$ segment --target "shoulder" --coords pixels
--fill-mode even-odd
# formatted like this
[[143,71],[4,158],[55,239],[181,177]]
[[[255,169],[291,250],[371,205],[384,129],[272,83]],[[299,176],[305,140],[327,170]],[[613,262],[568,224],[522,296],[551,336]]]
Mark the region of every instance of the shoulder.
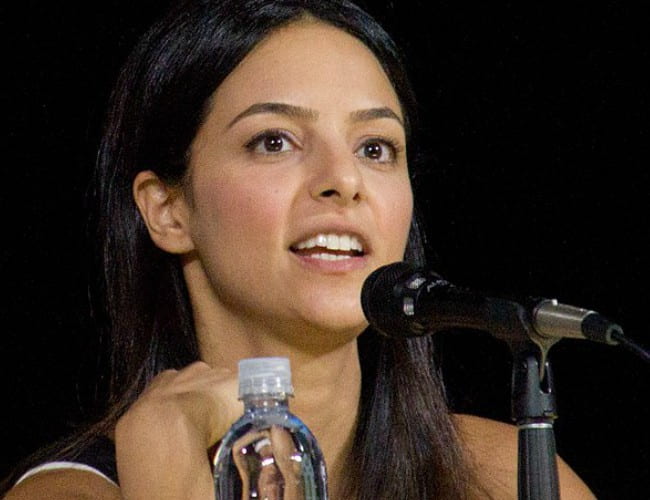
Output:
[[[461,442],[479,483],[496,499],[517,498],[518,431],[514,425],[480,417],[468,415],[455,415],[454,419],[460,436]],[[596,498],[584,483],[564,461],[558,457],[558,473],[562,499],[591,499]]]
[[[95,435],[88,438],[76,440],[76,446],[67,451],[60,451],[66,441],[64,440],[41,452],[39,458],[33,457],[24,463],[33,462],[32,467],[19,466],[14,473],[13,487],[5,498],[11,500],[27,498],[32,499],[61,499],[82,500],[88,498],[106,499],[121,498],[117,484],[117,475],[114,443],[109,437],[102,435]],[[24,467],[28,470],[23,473],[20,467]]]
[[10,490],[4,498],[8,500],[47,500],[117,500],[122,498],[118,487],[103,477],[94,473],[82,470],[68,469],[58,469],[60,470],[44,471],[29,477]]

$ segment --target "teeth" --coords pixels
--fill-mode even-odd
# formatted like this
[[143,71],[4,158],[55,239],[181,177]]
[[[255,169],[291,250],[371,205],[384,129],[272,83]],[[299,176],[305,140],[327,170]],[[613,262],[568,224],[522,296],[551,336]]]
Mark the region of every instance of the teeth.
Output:
[[[321,234],[320,234],[308,241],[311,245],[306,248],[312,248],[316,246],[323,247],[327,247],[327,242],[328,240],[327,235]],[[313,239],[313,244],[312,242]]]
[[[318,247],[326,248],[329,250],[356,251],[363,252],[363,246],[356,236],[344,234],[340,235],[331,233],[333,234],[320,234],[299,243],[294,247],[297,249],[308,249]],[[316,255],[331,255],[329,254],[317,254],[312,257],[321,258]]]

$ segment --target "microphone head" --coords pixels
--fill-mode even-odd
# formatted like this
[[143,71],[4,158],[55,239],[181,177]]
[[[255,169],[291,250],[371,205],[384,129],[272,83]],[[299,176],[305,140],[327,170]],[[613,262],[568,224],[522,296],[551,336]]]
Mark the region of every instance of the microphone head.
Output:
[[365,281],[361,293],[361,302],[363,311],[370,325],[382,335],[393,338],[400,338],[424,335],[429,332],[414,330],[413,325],[405,309],[404,297],[409,283],[424,277],[424,272],[404,262],[397,262],[380,267],[372,272]]

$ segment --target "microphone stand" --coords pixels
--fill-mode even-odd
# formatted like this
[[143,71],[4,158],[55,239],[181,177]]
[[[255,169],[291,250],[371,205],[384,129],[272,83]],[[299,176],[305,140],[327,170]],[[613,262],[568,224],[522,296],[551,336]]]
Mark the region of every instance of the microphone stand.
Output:
[[513,357],[511,397],[511,416],[518,428],[518,500],[559,500],[559,486],[553,425],[557,415],[552,373],[547,357],[549,349],[558,339],[542,339],[532,329],[532,323],[528,309],[519,304],[505,300],[490,299],[490,333],[509,344]]

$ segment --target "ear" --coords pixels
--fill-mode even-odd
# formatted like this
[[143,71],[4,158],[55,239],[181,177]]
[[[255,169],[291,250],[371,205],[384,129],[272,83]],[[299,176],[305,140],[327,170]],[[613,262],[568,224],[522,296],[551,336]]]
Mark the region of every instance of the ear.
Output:
[[140,213],[148,229],[151,238],[156,245],[163,250],[175,254],[182,254],[195,249],[189,231],[189,208],[179,188],[171,187],[160,180],[156,174],[151,171],[140,171],[133,182],[133,196]]

